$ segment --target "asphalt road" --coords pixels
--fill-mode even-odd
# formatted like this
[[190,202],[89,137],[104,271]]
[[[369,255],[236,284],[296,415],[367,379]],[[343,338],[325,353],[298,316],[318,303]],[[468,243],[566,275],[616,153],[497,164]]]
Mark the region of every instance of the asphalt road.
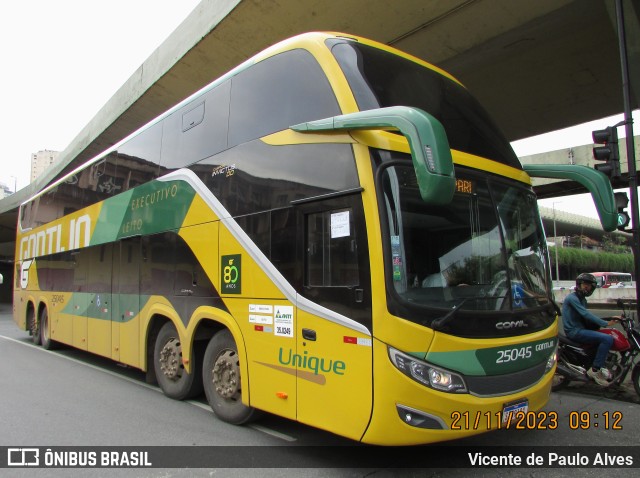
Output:
[[[126,476],[149,477],[216,476],[303,476],[307,477],[396,476],[520,476],[524,473],[531,476],[602,476],[602,468],[584,468],[568,465],[557,468],[523,468],[516,466],[489,468],[431,468],[428,461],[445,453],[460,458],[463,449],[464,466],[469,466],[467,450],[494,451],[498,455],[525,450],[542,455],[554,450],[567,457],[586,452],[585,445],[598,445],[602,451],[632,457],[634,469],[607,467],[607,474],[615,471],[616,476],[636,476],[640,467],[640,408],[637,404],[572,390],[552,395],[545,412],[557,414],[557,428],[513,430],[502,430],[448,443],[443,447],[407,447],[394,449],[396,459],[380,465],[379,457],[389,455],[389,449],[358,445],[348,440],[279,417],[268,416],[250,426],[234,426],[218,421],[206,404],[199,400],[182,402],[166,398],[157,388],[144,383],[142,373],[95,356],[67,348],[50,352],[32,345],[26,332],[18,330],[11,318],[9,308],[0,306],[0,448],[7,447],[95,447],[101,451],[110,447],[163,447],[167,454],[196,449],[205,453],[224,453],[231,463],[222,468],[210,465],[205,468],[95,469],[0,469],[0,476]],[[622,429],[606,429],[602,418],[606,412]],[[577,419],[584,412],[593,420],[590,426],[580,429]],[[265,454],[274,455],[273,465],[266,465]],[[357,463],[349,459],[350,454],[363,460]],[[239,454],[248,449],[246,460]]]

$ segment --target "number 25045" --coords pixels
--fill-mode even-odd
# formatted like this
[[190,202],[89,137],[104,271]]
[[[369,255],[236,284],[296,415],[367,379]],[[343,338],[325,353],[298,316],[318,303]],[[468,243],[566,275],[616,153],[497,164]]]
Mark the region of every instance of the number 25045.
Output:
[[505,350],[498,351],[498,357],[495,363],[506,363],[514,361],[520,359],[526,359],[532,356],[532,346],[527,346],[523,347]]

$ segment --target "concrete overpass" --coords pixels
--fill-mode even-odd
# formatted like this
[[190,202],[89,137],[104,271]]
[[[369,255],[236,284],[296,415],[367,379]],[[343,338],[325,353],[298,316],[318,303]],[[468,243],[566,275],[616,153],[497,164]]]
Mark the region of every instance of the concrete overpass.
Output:
[[[524,156],[519,158],[522,164],[578,164],[593,167],[598,163],[602,164],[602,161],[594,161],[592,151],[594,144],[587,144],[528,156]],[[561,182],[555,180],[535,178],[534,183],[534,187],[539,198],[545,198],[556,197],[566,195],[578,194],[586,192],[578,183]],[[614,187],[619,188],[628,187],[628,158],[624,139],[620,138],[619,142],[620,158],[620,166],[622,177],[614,183]],[[637,158],[640,148],[640,136],[634,136],[634,146]]]
[[554,237],[554,228],[558,236],[579,236],[583,235],[596,240],[601,241],[605,234],[619,235],[625,237],[628,243],[631,239],[631,234],[617,231],[610,233],[604,231],[598,219],[587,217],[581,215],[553,209],[548,207],[539,206],[540,213],[545,231],[546,237]]
[[[506,0],[405,0],[397,3],[384,0],[343,0],[339,2],[284,0],[203,0],[195,10],[125,83],[62,153],[56,166],[36,182],[0,202],[0,256],[12,258],[17,206],[51,181],[112,145],[171,106],[270,44],[304,31],[333,30],[365,36],[397,47],[440,66],[461,80],[490,112],[510,141],[622,112],[621,79],[613,0],[539,0],[535,2]],[[623,0],[625,11],[635,109],[640,95],[640,1]],[[24,158],[6,158],[10,161],[26,160],[29,151]]]

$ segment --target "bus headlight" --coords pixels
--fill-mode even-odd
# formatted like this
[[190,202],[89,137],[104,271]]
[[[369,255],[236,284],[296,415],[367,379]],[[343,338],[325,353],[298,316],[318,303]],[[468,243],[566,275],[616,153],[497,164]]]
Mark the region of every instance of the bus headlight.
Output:
[[460,375],[453,372],[417,359],[401,352],[389,346],[388,350],[390,359],[396,368],[414,380],[424,385],[437,390],[452,393],[467,393],[467,388],[463,379]]
[[556,347],[554,351],[550,356],[546,364],[545,370],[545,374],[547,373],[556,365],[557,361],[558,350],[558,346],[556,344]]

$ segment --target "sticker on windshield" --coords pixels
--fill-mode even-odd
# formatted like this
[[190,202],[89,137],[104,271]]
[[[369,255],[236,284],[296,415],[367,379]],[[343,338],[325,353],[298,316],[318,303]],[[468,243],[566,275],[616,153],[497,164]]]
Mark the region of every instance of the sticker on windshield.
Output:
[[400,236],[391,236],[392,258],[393,281],[402,281],[402,266],[403,268],[400,246]]

